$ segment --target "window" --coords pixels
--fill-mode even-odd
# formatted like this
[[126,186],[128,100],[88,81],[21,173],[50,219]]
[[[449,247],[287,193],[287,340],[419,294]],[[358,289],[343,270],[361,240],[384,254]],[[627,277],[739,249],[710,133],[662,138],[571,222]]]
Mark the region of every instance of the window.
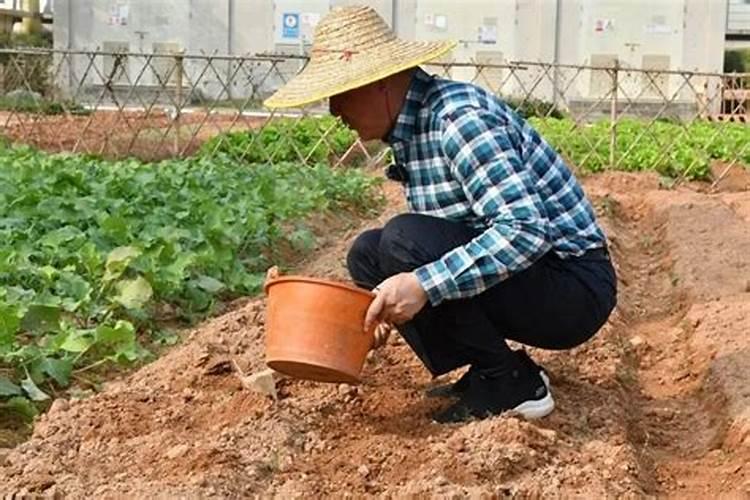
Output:
[[[591,70],[590,81],[590,98],[601,98],[610,94],[613,86],[613,81],[611,72],[604,69],[596,69]],[[597,68],[610,68],[615,66],[619,60],[616,54],[591,54],[590,65]]]
[[128,58],[126,54],[129,52],[129,42],[124,42],[106,41],[102,43],[102,51],[106,53],[103,57],[102,72],[103,81],[99,82],[103,84],[110,82],[114,84],[126,84],[129,82],[128,73]]
[[643,91],[643,96],[663,98],[663,96],[668,96],[669,88],[669,75],[661,72],[669,70],[670,62],[670,57],[667,55],[643,55],[642,62],[642,68],[648,71],[641,74],[641,83]]
[[[503,68],[489,67],[481,67],[481,71],[478,67],[475,78],[475,82],[494,93],[500,93],[504,82],[504,73]],[[475,58],[478,65],[487,64],[496,65],[500,65],[504,64],[504,54],[500,51],[477,51]]]
[[181,53],[179,44],[170,42],[157,42],[153,44],[153,52],[155,55],[151,60],[151,66],[154,76],[154,84],[162,86],[171,85],[176,85],[177,81],[176,59],[173,57],[164,57],[161,55],[172,56]]

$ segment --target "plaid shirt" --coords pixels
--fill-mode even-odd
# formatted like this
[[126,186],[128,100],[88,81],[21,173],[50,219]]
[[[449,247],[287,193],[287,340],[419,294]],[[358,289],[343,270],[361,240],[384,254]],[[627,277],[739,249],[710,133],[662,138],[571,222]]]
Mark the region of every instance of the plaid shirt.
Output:
[[432,305],[447,300],[473,296],[527,268],[551,249],[562,258],[581,255],[588,250],[605,246],[605,236],[596,222],[594,212],[581,187],[558,153],[524,120],[493,95],[474,85],[436,78],[417,68],[400,115],[386,140],[392,147],[397,164],[403,165],[407,174],[404,187],[410,211],[459,221],[484,231],[470,242],[448,252],[439,259],[414,270]]

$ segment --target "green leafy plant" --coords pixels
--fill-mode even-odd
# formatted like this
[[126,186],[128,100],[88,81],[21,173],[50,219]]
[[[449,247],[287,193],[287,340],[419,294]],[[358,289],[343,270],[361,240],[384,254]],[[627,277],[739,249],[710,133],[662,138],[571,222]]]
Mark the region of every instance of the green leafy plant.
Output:
[[146,164],[133,160],[111,162],[69,154],[48,155],[26,147],[0,149],[0,404],[10,404],[18,398],[44,402],[92,369],[104,365],[126,365],[149,358],[148,343],[174,343],[175,336],[160,329],[161,320],[191,321],[206,316],[219,301],[258,292],[275,248],[288,244],[303,251],[314,245],[314,236],[306,222],[310,215],[340,208],[365,209],[377,206],[376,180],[355,169],[335,170],[326,165],[301,166],[293,163],[240,165],[227,154]]
[[281,118],[268,123],[261,129],[219,135],[208,141],[202,146],[199,156],[212,157],[218,153],[226,154],[231,157],[251,163],[274,162],[298,162],[303,159],[306,163],[314,163],[328,161],[329,155],[342,156],[356,140],[356,134],[332,116],[323,117]]
[[654,170],[667,177],[683,177],[695,180],[707,179],[710,175],[710,160],[733,161],[737,159],[746,165],[750,165],[750,149],[746,146],[750,141],[750,128],[743,124],[696,121],[686,125],[664,121],[647,122],[629,118],[620,120],[617,125],[615,148],[615,166],[610,165],[611,138],[611,126],[607,120],[588,124],[577,124],[571,119],[531,118],[530,122],[540,133],[548,141],[574,164],[586,172],[595,172],[610,168],[629,171]]
[[520,98],[509,96],[507,97],[502,97],[502,100],[515,111],[524,118],[536,117],[543,118],[551,118],[562,119],[565,114],[553,103],[530,97],[524,98]]

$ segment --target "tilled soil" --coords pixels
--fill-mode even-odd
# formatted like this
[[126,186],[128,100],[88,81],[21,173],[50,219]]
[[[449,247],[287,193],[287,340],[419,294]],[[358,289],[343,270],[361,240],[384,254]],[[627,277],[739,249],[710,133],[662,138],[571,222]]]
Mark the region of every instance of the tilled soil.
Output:
[[148,161],[171,158],[177,155],[187,156],[197,151],[205,141],[221,133],[234,132],[262,127],[269,118],[229,114],[194,112],[183,114],[177,122],[169,114],[169,110],[155,106],[148,111],[97,111],[87,115],[48,115],[0,111],[0,128],[4,136],[11,140],[27,144],[48,152],[65,152],[72,151],[99,155],[110,158],[133,157]]
[[[599,497],[652,495],[685,498],[750,495],[750,199],[750,192],[707,194],[692,189],[660,190],[658,178],[646,175],[608,174],[585,179],[584,183],[607,230],[620,279],[619,304],[608,325],[589,343],[568,352],[531,351],[551,375],[557,410],[545,419],[529,422],[510,416],[449,426],[432,423],[428,415],[442,404],[425,398],[422,391],[434,383],[400,338],[392,338],[386,347],[371,354],[359,387],[327,385],[284,379],[277,381],[278,399],[247,389],[235,365],[245,374],[263,370],[264,300],[256,299],[238,303],[232,311],[188,333],[180,346],[127,378],[110,383],[103,392],[86,400],[57,401],[37,425],[31,440],[0,455],[0,493],[119,497],[366,496],[431,496],[472,497],[553,495]],[[345,278],[343,264],[346,248],[357,231],[350,231],[337,244],[328,245],[300,271],[310,275]],[[392,204],[380,220],[362,226],[376,226],[402,208],[392,185],[387,192]]]

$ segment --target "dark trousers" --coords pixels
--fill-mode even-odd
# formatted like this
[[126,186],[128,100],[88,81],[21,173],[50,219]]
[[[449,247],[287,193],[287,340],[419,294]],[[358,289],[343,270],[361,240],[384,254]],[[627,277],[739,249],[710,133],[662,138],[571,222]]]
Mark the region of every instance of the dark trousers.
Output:
[[[614,270],[606,251],[599,248],[576,258],[561,259],[553,252],[549,252],[527,269],[471,298],[445,301],[435,308],[428,304],[410,321],[397,327],[400,333],[433,375],[440,375],[465,365],[490,369],[514,366],[515,358],[505,340],[509,339],[531,346],[548,349],[570,349],[590,339],[606,321],[616,303],[616,279]],[[409,271],[438,259],[448,251],[473,239],[480,231],[457,222],[419,214],[402,214],[389,221],[383,228],[364,232],[355,241],[346,259],[351,277],[359,287],[371,289],[390,276]]]

